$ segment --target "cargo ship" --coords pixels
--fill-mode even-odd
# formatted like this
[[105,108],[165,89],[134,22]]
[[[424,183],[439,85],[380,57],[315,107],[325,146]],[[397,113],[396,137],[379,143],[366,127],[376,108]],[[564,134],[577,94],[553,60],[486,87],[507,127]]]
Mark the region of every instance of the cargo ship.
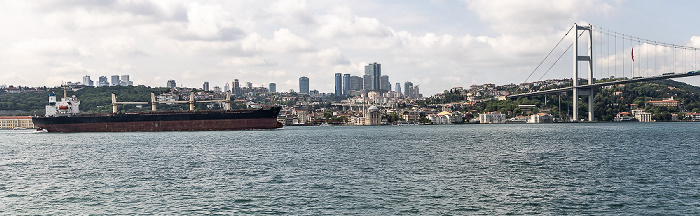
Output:
[[[156,111],[156,104],[166,102],[156,102],[153,93],[151,102],[116,102],[116,96],[112,94],[113,113],[93,114],[81,114],[79,110],[80,101],[74,96],[66,98],[64,89],[64,96],[60,101],[56,101],[56,96],[53,92],[49,96],[49,103],[46,107],[46,113],[44,117],[32,117],[33,123],[40,130],[45,130],[49,132],[136,132],[159,131],[215,131],[238,130],[272,129],[281,128],[282,124],[277,121],[277,117],[282,107],[276,106],[250,110],[246,109],[236,110],[230,110],[230,93],[227,93],[227,100],[196,101],[200,102],[226,102],[226,110],[194,110],[194,94],[190,95],[190,101],[170,101],[166,103],[190,103],[190,111]],[[153,109],[149,112],[117,112],[117,106],[121,104],[151,104]]]

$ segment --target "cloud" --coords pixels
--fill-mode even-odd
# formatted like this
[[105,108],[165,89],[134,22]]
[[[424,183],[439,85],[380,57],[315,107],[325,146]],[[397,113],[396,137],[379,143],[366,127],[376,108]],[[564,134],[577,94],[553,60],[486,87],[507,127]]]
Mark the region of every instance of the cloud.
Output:
[[141,50],[133,37],[122,35],[119,36],[116,36],[102,39],[100,42],[101,49],[106,55],[113,56],[140,56],[146,53]]
[[465,0],[468,9],[473,12],[482,20],[491,24],[490,28],[496,32],[505,33],[532,34],[550,33],[564,26],[571,26],[580,17],[585,13],[607,14],[612,11],[613,7],[606,3],[599,0],[584,1],[568,0],[553,1],[543,0],[533,0],[529,1],[509,0],[492,1],[488,0]]
[[307,7],[307,4],[305,0],[280,0],[280,1],[273,3],[265,13],[263,13],[263,16],[268,16],[272,19],[276,21],[288,23],[313,24],[316,22],[314,17],[312,16]]
[[277,65],[277,62],[272,59],[262,57],[258,56],[252,56],[250,57],[233,57],[222,60],[219,63],[219,65],[227,67],[253,66],[273,66]]
[[320,26],[316,32],[316,35],[321,38],[357,37],[384,37],[391,36],[392,30],[388,27],[384,25],[376,18],[362,17],[356,16],[348,7],[343,7],[335,10],[330,13],[319,18]]
[[288,29],[283,28],[274,32],[273,39],[265,39],[257,33],[253,33],[247,36],[242,42],[242,49],[247,52],[256,53],[260,52],[283,53],[293,53],[313,51],[311,44],[305,39],[295,34]]
[[35,38],[33,39],[17,42],[12,49],[12,53],[24,56],[34,57],[43,56],[50,56],[73,55],[80,55],[81,53],[73,40],[66,38]]

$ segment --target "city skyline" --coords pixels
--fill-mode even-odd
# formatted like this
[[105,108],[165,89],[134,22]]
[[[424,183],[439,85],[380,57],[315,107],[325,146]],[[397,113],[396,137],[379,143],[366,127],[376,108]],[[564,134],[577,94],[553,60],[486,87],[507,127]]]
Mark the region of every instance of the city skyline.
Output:
[[[420,83],[421,91],[431,95],[453,87],[485,83],[507,84],[523,82],[556,42],[573,23],[585,24],[589,23],[628,34],[669,43],[700,47],[700,34],[692,22],[675,14],[693,14],[699,3],[682,1],[589,1],[585,2],[565,1],[474,1],[388,2],[363,1],[350,4],[340,1],[252,1],[231,3],[223,1],[191,2],[111,1],[94,3],[68,2],[2,2],[0,9],[0,25],[7,31],[0,45],[0,85],[55,86],[64,81],[79,81],[86,75],[94,79],[107,74],[131,74],[136,85],[161,86],[170,78],[185,86],[200,86],[207,80],[214,86],[224,86],[235,78],[252,82],[256,86],[277,83],[279,89],[298,89],[298,77],[305,76],[315,81],[311,88],[324,92],[334,92],[334,82],[321,82],[336,74],[362,74],[365,66],[375,61],[384,64],[382,74],[399,79],[391,81]],[[563,62],[544,78],[569,78],[571,65]],[[696,85],[700,85],[700,78],[689,78],[681,81]]]

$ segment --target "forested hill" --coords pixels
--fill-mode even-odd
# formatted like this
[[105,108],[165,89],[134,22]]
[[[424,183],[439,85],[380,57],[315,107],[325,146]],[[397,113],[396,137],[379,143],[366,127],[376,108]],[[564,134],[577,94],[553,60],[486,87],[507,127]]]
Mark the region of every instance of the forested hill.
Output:
[[[68,96],[76,95],[81,102],[80,108],[81,112],[93,113],[100,112],[111,112],[111,93],[117,94],[120,101],[150,101],[150,93],[160,94],[170,90],[167,88],[152,88],[144,86],[109,86],[111,87],[85,88],[75,91],[67,91]],[[43,115],[45,112],[45,107],[48,103],[48,95],[52,92],[56,93],[58,100],[63,96],[63,88],[48,88],[34,91],[23,91],[19,93],[8,93],[0,90],[0,110],[10,110],[12,111],[19,110],[24,112],[20,113],[15,112],[16,115]]]

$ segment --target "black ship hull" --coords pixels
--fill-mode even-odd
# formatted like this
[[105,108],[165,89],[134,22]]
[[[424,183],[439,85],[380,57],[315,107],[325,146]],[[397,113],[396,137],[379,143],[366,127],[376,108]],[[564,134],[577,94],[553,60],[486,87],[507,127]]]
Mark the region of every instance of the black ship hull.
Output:
[[50,132],[120,132],[143,131],[212,131],[235,130],[268,129],[273,129],[282,127],[281,123],[277,122],[277,116],[281,108],[279,107],[266,108],[268,109],[250,110],[212,111],[188,111],[166,112],[123,113],[115,114],[89,114],[73,116],[49,117],[36,117],[32,118],[34,125],[39,128],[44,129]]

